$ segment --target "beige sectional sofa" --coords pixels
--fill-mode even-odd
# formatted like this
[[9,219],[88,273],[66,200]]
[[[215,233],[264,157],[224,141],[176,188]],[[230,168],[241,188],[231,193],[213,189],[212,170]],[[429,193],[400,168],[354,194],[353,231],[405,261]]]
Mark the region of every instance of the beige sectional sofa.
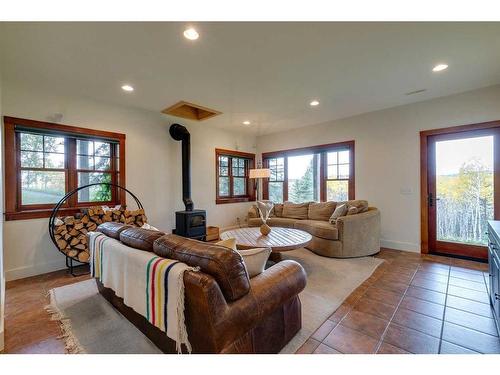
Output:
[[[283,227],[300,229],[312,234],[312,241],[306,248],[322,256],[344,258],[366,256],[375,254],[380,251],[380,213],[377,208],[369,207],[366,200],[353,200],[345,202],[312,202],[297,204],[286,202],[282,204],[276,204],[267,223],[272,227]],[[334,225],[329,220],[336,207],[347,202],[348,207],[356,207],[357,213],[339,217]],[[248,226],[259,226],[263,223],[259,216],[257,207],[253,205],[248,211]]]

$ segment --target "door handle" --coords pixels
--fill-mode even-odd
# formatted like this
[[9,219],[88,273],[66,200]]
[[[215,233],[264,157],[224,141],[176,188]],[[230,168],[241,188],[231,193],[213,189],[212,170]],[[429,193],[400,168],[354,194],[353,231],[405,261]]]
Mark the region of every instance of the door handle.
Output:
[[428,203],[430,207],[434,206],[434,202],[440,200],[440,198],[434,198],[432,193],[429,193],[428,198]]

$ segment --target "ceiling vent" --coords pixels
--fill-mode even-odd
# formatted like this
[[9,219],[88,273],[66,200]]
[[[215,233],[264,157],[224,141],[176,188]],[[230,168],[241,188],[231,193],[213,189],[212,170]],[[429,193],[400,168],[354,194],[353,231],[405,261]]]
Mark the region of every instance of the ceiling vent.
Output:
[[162,113],[177,117],[183,118],[191,120],[200,121],[208,119],[223,113],[206,107],[184,101],[179,101],[179,102],[163,110]]
[[406,96],[407,94],[407,96],[421,93],[427,91],[426,89],[420,89],[418,90],[417,90],[405,93]]

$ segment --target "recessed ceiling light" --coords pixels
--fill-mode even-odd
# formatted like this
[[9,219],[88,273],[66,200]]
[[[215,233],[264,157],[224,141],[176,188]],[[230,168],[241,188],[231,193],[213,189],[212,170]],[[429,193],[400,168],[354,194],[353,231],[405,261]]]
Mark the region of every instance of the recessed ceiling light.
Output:
[[318,100],[314,100],[309,103],[311,107],[312,106],[318,106],[320,104]]
[[244,123],[242,124],[246,125],[250,125],[252,123],[250,121],[246,120],[242,122]]
[[433,72],[437,72],[442,71],[448,68],[448,65],[446,64],[439,64],[435,66],[434,67],[432,70]]
[[135,91],[134,90],[134,88],[130,85],[126,84],[121,86],[122,90],[129,92]]
[[185,38],[189,39],[190,40],[195,40],[199,38],[199,35],[197,31],[193,28],[189,28],[185,30],[183,34]]

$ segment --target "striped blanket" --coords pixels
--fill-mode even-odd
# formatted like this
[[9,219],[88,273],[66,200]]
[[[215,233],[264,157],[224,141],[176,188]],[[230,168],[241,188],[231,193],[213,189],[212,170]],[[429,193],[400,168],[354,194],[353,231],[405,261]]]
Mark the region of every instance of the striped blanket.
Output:
[[159,257],[153,253],[131,248],[114,239],[97,232],[88,232],[89,249],[91,257],[91,275],[101,281],[105,287],[112,289],[119,297],[123,298],[125,304],[143,316],[152,324],[166,333],[168,337],[176,341],[178,352],[181,352],[182,344],[185,344],[189,352],[191,351],[184,319],[184,288],[183,275],[186,270],[197,270],[177,261]]

